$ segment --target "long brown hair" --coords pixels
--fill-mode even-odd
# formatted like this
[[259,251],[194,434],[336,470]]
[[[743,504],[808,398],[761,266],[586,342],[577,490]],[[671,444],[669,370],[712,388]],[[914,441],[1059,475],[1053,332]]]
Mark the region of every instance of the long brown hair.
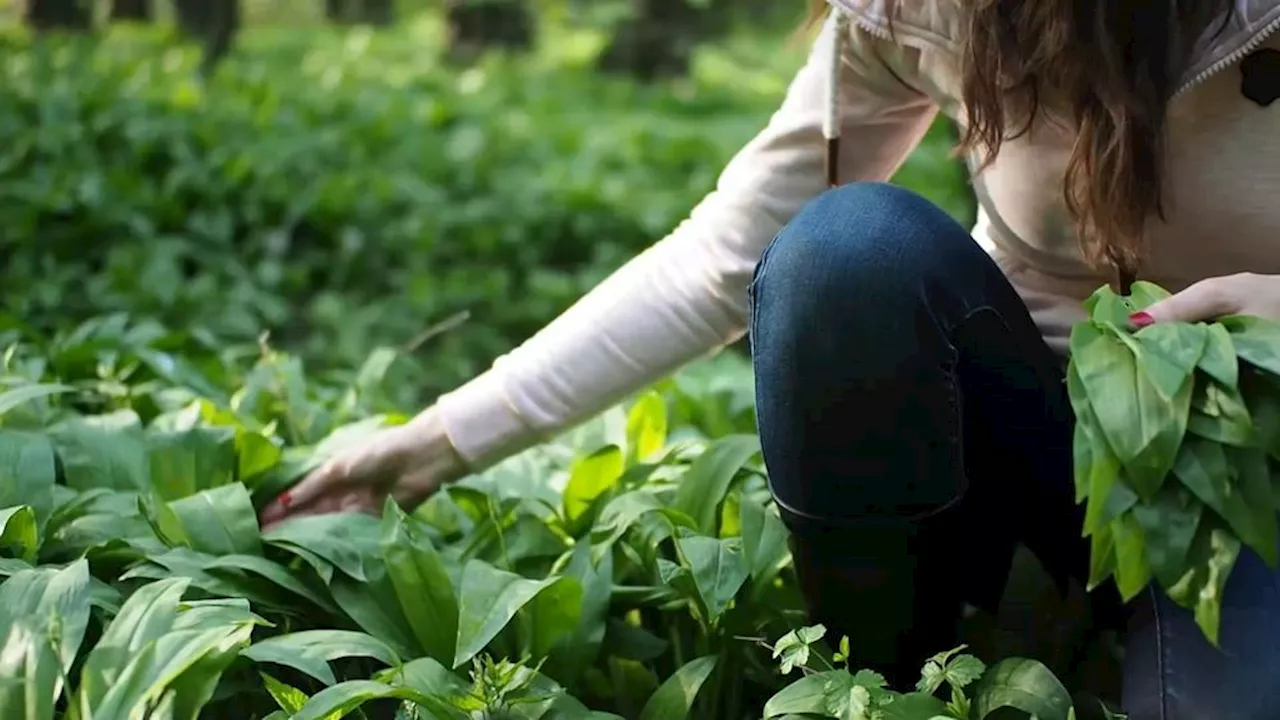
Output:
[[[1195,43],[1218,19],[1229,20],[1232,0],[960,0],[955,4],[962,15],[960,46],[962,100],[966,118],[957,152],[977,151],[981,170],[988,166],[1004,142],[1024,136],[1040,120],[1063,124],[1076,133],[1063,184],[1064,202],[1076,222],[1084,256],[1096,267],[1116,268],[1122,276],[1135,274],[1144,254],[1143,229],[1152,214],[1163,219],[1164,149],[1167,109],[1192,58]],[[829,9],[826,0],[812,0],[813,21]],[[891,18],[898,0],[886,0]]]

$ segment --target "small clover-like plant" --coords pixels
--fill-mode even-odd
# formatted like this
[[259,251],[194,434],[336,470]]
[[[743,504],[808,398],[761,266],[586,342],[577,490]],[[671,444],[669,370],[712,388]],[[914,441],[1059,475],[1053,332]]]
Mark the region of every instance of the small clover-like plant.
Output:
[[[780,670],[785,676],[797,668],[803,669],[809,661],[811,652],[811,646],[819,641],[825,636],[826,630],[825,626],[819,624],[811,626],[806,626],[790,632],[780,638],[773,648],[773,658],[780,661]],[[847,642],[843,645],[847,650]]]
[[950,692],[950,700],[947,706],[950,713],[956,717],[968,717],[970,710],[970,700],[963,692],[965,688],[980,678],[986,670],[985,664],[976,657],[962,652],[968,646],[962,645],[951,650],[934,655],[922,666],[921,677],[916,686],[918,691],[933,694],[944,684],[948,685]]

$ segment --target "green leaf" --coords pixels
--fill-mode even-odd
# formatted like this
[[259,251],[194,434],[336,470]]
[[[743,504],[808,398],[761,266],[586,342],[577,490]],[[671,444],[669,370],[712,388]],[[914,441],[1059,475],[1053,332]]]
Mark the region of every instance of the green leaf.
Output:
[[226,485],[233,481],[237,463],[235,455],[235,431],[230,428],[195,428],[182,431],[151,434],[147,437],[151,485],[160,497],[167,501],[174,501],[191,496],[201,491]]
[[640,713],[640,720],[683,720],[688,718],[698,693],[716,666],[718,658],[714,656],[704,656],[691,661],[682,666],[655,691]]
[[1156,323],[1140,330],[1132,336],[1139,349],[1135,354],[1144,373],[1164,399],[1172,401],[1191,378],[1205,350],[1209,335],[1206,326],[1201,324],[1171,323]]
[[1146,555],[1153,575],[1166,589],[1176,584],[1186,571],[1187,558],[1203,513],[1204,505],[1184,488],[1168,483],[1150,503],[1139,503],[1132,508],[1132,515],[1144,535]]
[[961,646],[952,650],[937,654],[928,660],[922,668],[921,677],[916,687],[918,691],[929,694],[936,692],[943,683],[948,683],[954,690],[961,690],[980,678],[986,670],[986,666],[976,657],[962,653],[966,646]]
[[53,491],[57,477],[56,459],[53,445],[47,437],[39,434],[0,429],[0,508],[22,505],[30,507],[38,534],[53,510]]
[[254,626],[260,623],[249,611],[247,601],[234,599],[179,603],[187,582],[180,580],[160,581],[142,587],[129,598],[86,660],[77,692],[69,706],[69,720],[88,720],[95,717],[121,717],[140,716],[163,698],[175,720],[195,720],[212,695],[223,672],[249,642]]
[[120,581],[139,579],[161,580],[172,577],[188,578],[192,587],[214,596],[243,598],[265,609],[281,612],[293,611],[294,598],[280,595],[272,584],[259,582],[241,573],[230,570],[218,573],[209,570],[220,559],[216,556],[201,553],[179,546],[160,553],[148,554],[145,562],[136,564],[120,575]]
[[425,654],[442,662],[451,662],[455,656],[459,622],[459,604],[445,562],[432,543],[421,520],[405,514],[394,501],[389,498],[384,509],[383,532],[380,545],[389,578],[408,622]]
[[99,489],[150,492],[150,477],[148,449],[136,417],[130,414],[115,414],[90,418],[79,418],[62,423],[51,430],[51,436],[62,464],[65,485],[80,491]]
[[[613,585],[614,558],[612,553],[603,553],[597,562],[593,557],[591,545],[585,541],[575,544],[564,571],[565,576],[576,580],[581,589],[581,599],[578,607],[577,622],[572,634],[551,651],[544,671],[569,684],[597,658],[606,636]],[[536,606],[531,623],[536,628],[539,622],[539,612]]]
[[395,361],[401,355],[396,349],[388,347],[377,347],[367,357],[357,373],[354,383],[353,388],[360,397],[369,397],[374,395],[385,380],[388,372]]
[[665,402],[660,394],[654,391],[649,391],[640,396],[627,414],[626,435],[629,459],[632,463],[641,462],[662,450],[666,442],[668,428],[667,411]]
[[22,505],[0,509],[0,554],[6,554],[34,564],[39,546],[38,530],[34,511],[28,506]]
[[807,675],[779,691],[766,702],[763,715],[765,720],[793,715],[817,715],[823,717],[840,717],[831,711],[839,704],[847,704],[846,698],[855,687],[859,687],[853,675],[844,670],[832,670]]
[[455,668],[469,661],[503,630],[519,611],[539,594],[560,580],[553,576],[542,580],[531,580],[497,568],[478,560],[470,560],[463,568],[459,598],[459,619],[456,652],[451,666]]
[[6,718],[26,718],[37,720],[56,717],[55,702],[60,692],[59,686],[61,679],[56,656],[44,633],[32,626],[33,620],[24,620],[10,624],[0,636],[0,676],[0,710]]
[[1129,299],[1115,294],[1107,285],[1097,289],[1083,304],[1092,323],[1099,325],[1110,325],[1120,328],[1127,327],[1129,323],[1128,319],[1135,309]]
[[615,487],[624,470],[624,454],[617,446],[609,445],[593,453],[575,460],[563,496],[564,515],[571,521],[577,520],[588,512],[595,500]]
[[1213,518],[1206,515],[1199,527],[1189,555],[1189,569],[1179,583],[1168,589],[1168,596],[1183,607],[1193,610],[1195,619],[1207,639],[1214,645],[1218,644],[1221,615],[1221,605],[1227,581],[1237,559],[1241,546],[1239,540]]
[[1089,576],[1088,581],[1088,590],[1092,591],[1114,574],[1117,562],[1115,548],[1115,537],[1112,531],[1112,527],[1109,523],[1096,529],[1090,538],[1091,543]]
[[880,717],[884,720],[950,720],[951,716],[945,703],[937,697],[925,693],[915,692],[902,695],[885,704],[880,707]]
[[717,535],[716,521],[717,509],[727,493],[735,476],[760,450],[758,437],[754,435],[734,435],[717,440],[696,459],[682,477],[671,506],[693,519],[696,529],[703,534],[713,536]]
[[1132,284],[1128,301],[1133,311],[1145,310],[1156,303],[1171,297],[1171,292],[1152,282],[1139,280]]
[[1012,708],[1025,712],[1039,720],[1069,720],[1073,711],[1072,699],[1066,689],[1047,667],[1034,660],[1015,658],[1004,660],[990,667],[978,683],[973,693],[971,717],[975,720],[983,720],[1000,708]]
[[362,630],[392,647],[402,657],[416,657],[422,653],[412,628],[404,614],[391,580],[385,570],[378,570],[370,581],[361,582],[342,574],[334,576],[329,583],[329,589],[334,601],[356,624]]
[[188,388],[222,405],[226,403],[226,394],[184,358],[145,347],[134,347],[133,354],[158,376],[176,385]]
[[[1077,420],[1073,428],[1073,480],[1076,503],[1081,503],[1088,498],[1094,470],[1095,458],[1102,447],[1101,443],[1095,443],[1083,421]],[[1091,532],[1089,525],[1086,521],[1085,528],[1086,535]],[[1118,461],[1116,467],[1118,471]]]
[[348,657],[366,657],[375,659],[388,666],[398,666],[401,661],[397,653],[384,643],[369,635],[359,632],[340,630],[309,630],[268,638],[246,648],[241,654],[256,662],[269,662],[292,668],[306,674],[327,685],[333,685],[337,681],[327,662]]
[[1280,385],[1271,378],[1259,372],[1251,370],[1241,375],[1241,394],[1246,400],[1248,414],[1253,422],[1254,437],[1258,445],[1274,459],[1280,460]]
[[1210,440],[1241,447],[1248,447],[1257,444],[1253,421],[1246,402],[1239,389],[1233,389],[1222,386],[1211,380],[1198,387],[1193,395],[1193,407],[1188,424],[1188,432]]
[[268,437],[260,433],[237,429],[234,445],[237,457],[237,465],[236,478],[244,482],[254,479],[275,467],[282,460],[282,449]]
[[0,418],[20,405],[38,399],[69,392],[73,392],[75,388],[60,384],[26,384],[0,393]]
[[1265,558],[1274,558],[1276,550],[1274,517],[1260,525],[1259,518],[1251,511],[1245,494],[1234,484],[1238,473],[1228,461],[1227,451],[1222,445],[1191,436],[1184,444],[1174,470],[1176,476],[1189,491],[1225,521],[1237,537]]
[[1078,323],[1073,328],[1070,341],[1072,358],[1100,429],[1124,468],[1134,490],[1143,498],[1150,498],[1159,490],[1174,462],[1187,425],[1193,384],[1187,381],[1173,400],[1165,399],[1138,368],[1137,360],[1128,347],[1115,336],[1086,323]]
[[706,615],[706,622],[714,624],[732,601],[746,580],[750,569],[743,554],[741,538],[719,539],[701,536],[693,536],[679,539],[678,546],[690,569],[695,587]]
[[[815,625],[805,626],[789,632],[782,636],[773,647],[772,658],[780,661],[780,670],[785,675],[791,673],[793,669],[807,667],[812,646],[824,637],[826,633],[826,627],[820,623]],[[844,644],[844,637],[840,642]]]
[[788,533],[776,510],[761,503],[744,497],[739,506],[739,518],[744,558],[757,591],[771,583],[790,560],[790,553],[787,544]]
[[1198,362],[1198,368],[1225,387],[1234,389],[1238,386],[1239,368],[1235,347],[1230,334],[1225,327],[1218,323],[1206,324],[1206,343],[1204,352]]
[[433,695],[447,698],[469,694],[472,688],[456,674],[434,659],[423,657],[381,672],[375,678],[393,685],[407,687],[425,695]]
[[272,527],[262,534],[262,541],[297,555],[309,563],[325,578],[330,577],[335,569],[357,581],[366,582],[382,568],[381,543],[382,529],[381,520],[363,513],[327,514],[295,517]]
[[559,646],[570,641],[581,624],[584,588],[576,578],[566,576],[560,578],[536,595],[527,605],[528,623],[527,653],[533,657],[547,657]]
[[1141,527],[1131,513],[1126,513],[1111,521],[1110,525],[1114,543],[1116,585],[1125,601],[1133,600],[1148,584],[1152,574],[1147,558],[1146,544]]
[[[257,576],[311,603],[316,608],[325,612],[336,613],[336,608],[328,597],[314,589],[282,565],[261,556],[243,555],[236,554],[216,557],[204,563],[204,570],[215,576],[230,574]],[[305,612],[311,609],[303,605],[297,609]]]
[[624,493],[609,501],[602,510],[599,518],[592,532],[592,541],[598,548],[607,549],[641,521],[652,514],[659,515],[673,527],[677,526],[693,529],[696,522],[683,512],[663,506],[661,501],[650,491],[642,489]]
[[211,554],[243,554],[252,555],[261,553],[261,539],[257,516],[250,494],[240,482],[211,489],[168,503],[169,508],[180,523],[189,546],[194,550]]
[[[1083,530],[1084,536],[1093,536],[1137,502],[1137,496],[1122,479],[1121,464],[1106,439],[1081,380],[1076,362],[1072,360],[1068,363],[1067,382],[1068,392],[1076,417],[1073,438],[1074,479],[1077,502],[1087,501]],[[1103,544],[1109,553],[1113,550],[1110,533]],[[1113,566],[1108,565],[1104,576],[1099,581],[1109,575]],[[1105,558],[1094,558],[1102,563]]]
[[283,711],[287,713],[286,717],[290,717],[301,710],[308,698],[302,691],[284,683],[265,673],[259,673],[265,688]]
[[1254,448],[1225,447],[1225,451],[1231,466],[1235,472],[1233,480],[1251,516],[1251,524],[1256,536],[1255,542],[1249,543],[1250,547],[1274,570],[1279,562],[1280,528],[1277,521],[1276,509],[1273,503],[1270,470],[1265,452]]
[[1083,529],[1086,535],[1091,535],[1101,526],[1108,523],[1133,506],[1138,500],[1138,496],[1129,488],[1127,483],[1121,481],[1122,474],[1119,462],[1111,453],[1105,444],[1095,445],[1089,440],[1090,446],[1097,449],[1093,452],[1092,463],[1086,470],[1085,479],[1088,483],[1086,490],[1087,505]]
[[433,700],[407,687],[398,687],[370,680],[353,680],[336,684],[325,689],[310,698],[300,711],[292,716],[291,720],[329,720],[342,717],[364,704],[379,699],[396,699],[407,700],[423,705],[433,705]]
[[46,568],[22,570],[10,576],[0,587],[0,679],[0,718],[53,717],[54,704],[62,695],[64,678],[69,675],[88,626],[91,612],[89,564],[81,559],[60,570]]
[[1219,319],[1219,323],[1229,331],[1238,358],[1274,376],[1280,376],[1280,323],[1254,316],[1227,316]]

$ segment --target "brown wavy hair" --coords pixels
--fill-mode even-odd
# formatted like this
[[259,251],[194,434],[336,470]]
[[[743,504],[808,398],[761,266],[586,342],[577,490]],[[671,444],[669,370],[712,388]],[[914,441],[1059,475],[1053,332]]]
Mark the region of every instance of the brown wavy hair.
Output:
[[[1145,253],[1142,233],[1150,216],[1164,218],[1163,185],[1167,109],[1192,58],[1195,42],[1221,18],[1220,32],[1230,18],[1232,0],[957,0],[957,7],[962,16],[959,58],[965,118],[957,153],[976,152],[985,170],[1004,142],[1024,136],[1040,120],[1063,124],[1076,132],[1062,187],[1065,203],[1076,223],[1084,256],[1097,268],[1109,267],[1131,280]],[[811,0],[812,22],[821,19],[830,8],[825,0]],[[917,0],[886,0],[891,18],[897,2],[921,2]]]

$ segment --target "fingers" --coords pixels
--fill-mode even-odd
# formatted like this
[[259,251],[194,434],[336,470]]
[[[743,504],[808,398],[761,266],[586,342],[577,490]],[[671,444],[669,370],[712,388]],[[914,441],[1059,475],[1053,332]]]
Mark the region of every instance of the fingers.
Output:
[[355,511],[381,513],[388,493],[403,507],[411,508],[419,504],[436,490],[443,480],[437,466],[429,464],[412,469],[405,468],[402,463],[386,461],[395,457],[394,453],[362,451],[338,456],[327,461],[265,507],[259,517],[261,527],[267,528],[289,518],[305,515]]
[[[344,512],[363,512],[378,514],[382,512],[387,492],[374,484],[350,484],[349,470],[339,462],[331,461],[314,471],[291,489],[285,492],[264,508],[259,517],[261,528],[266,529],[292,517]],[[407,509],[415,507],[433,493],[440,483],[428,469],[404,477],[391,488],[390,494],[398,504]]]
[[310,473],[294,486],[280,495],[260,512],[260,523],[264,528],[293,515],[336,511],[341,498],[326,496],[326,490],[331,490],[342,481],[344,474],[338,464],[331,460]]
[[1130,318],[1131,322],[1139,328],[1158,322],[1194,322],[1212,320],[1222,316],[1241,312],[1244,300],[1236,290],[1239,283],[1233,283],[1231,277],[1218,277],[1195,283],[1184,290],[1152,305],[1142,312],[1134,313]]

